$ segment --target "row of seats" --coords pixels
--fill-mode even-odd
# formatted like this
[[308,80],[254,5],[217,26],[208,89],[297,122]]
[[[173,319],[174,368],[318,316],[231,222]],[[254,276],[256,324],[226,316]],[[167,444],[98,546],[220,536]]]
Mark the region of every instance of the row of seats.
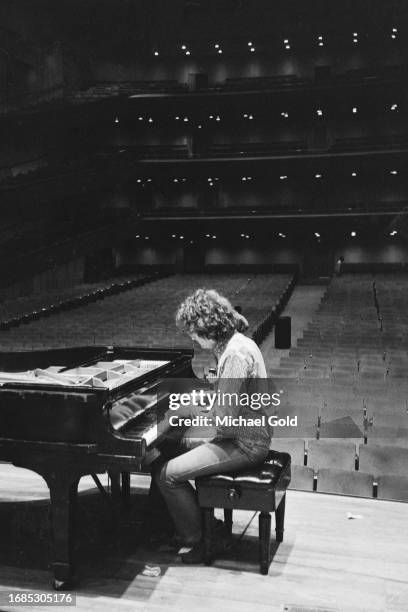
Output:
[[[270,371],[278,388],[282,390],[281,416],[298,417],[297,440],[289,440],[280,436],[273,440],[274,449],[290,451],[296,465],[291,487],[301,489],[408,501],[406,474],[401,472],[399,458],[408,458],[408,390],[406,341],[402,342],[398,319],[405,320],[404,301],[408,294],[408,279],[407,275],[388,275],[346,275],[332,280],[317,312],[294,348],[280,360],[280,366]],[[383,332],[390,322],[388,333]],[[396,333],[393,337],[391,321]]]
[[408,501],[408,480],[406,469],[408,458],[408,448],[399,448],[394,446],[374,445],[358,445],[353,442],[337,440],[309,441],[291,439],[274,438],[272,444],[274,450],[289,452],[292,458],[292,475],[291,488],[304,490],[364,497],[372,497],[402,501]]
[[[281,300],[288,297],[289,287],[292,281],[292,275],[284,274],[273,275],[261,274],[248,277],[243,274],[211,274],[196,275],[192,274],[168,277],[110,297],[102,301],[95,301],[68,311],[61,311],[48,318],[33,321],[23,327],[14,327],[2,335],[2,345],[11,349],[26,349],[49,347],[101,344],[115,344],[162,347],[170,347],[190,345],[189,339],[179,333],[175,326],[174,318],[177,307],[186,296],[198,287],[214,288],[231,299],[233,304],[239,304],[250,323],[249,333],[257,335],[257,329],[261,326],[265,334],[267,327],[265,321],[281,309]],[[215,366],[211,358],[203,351],[196,349],[194,367],[197,374],[202,375],[203,369]]]
[[[149,276],[143,275],[133,275],[131,279],[111,279],[109,285],[105,282],[89,284],[80,284],[62,291],[49,292],[27,297],[14,299],[2,304],[0,310],[0,330],[7,330],[60,312],[67,311],[86,305],[143,285],[164,276],[160,274],[154,274]],[[1,316],[6,315],[7,319]]]

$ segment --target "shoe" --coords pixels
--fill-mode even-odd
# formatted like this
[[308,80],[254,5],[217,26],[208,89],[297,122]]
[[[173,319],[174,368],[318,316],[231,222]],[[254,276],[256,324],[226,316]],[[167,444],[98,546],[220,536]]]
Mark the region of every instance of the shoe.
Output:
[[[211,559],[222,553],[232,546],[232,538],[222,521],[218,521],[213,530],[210,548]],[[187,552],[180,553],[180,556],[183,563],[188,564],[202,564],[205,560],[205,548],[204,541],[201,540]]]

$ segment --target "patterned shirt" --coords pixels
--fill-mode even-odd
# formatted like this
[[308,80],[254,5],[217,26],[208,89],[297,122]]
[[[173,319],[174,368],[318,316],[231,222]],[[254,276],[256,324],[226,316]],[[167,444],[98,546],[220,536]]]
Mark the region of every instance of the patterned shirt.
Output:
[[265,410],[257,405],[251,408],[251,399],[258,398],[260,394],[265,393],[272,394],[267,378],[266,370],[262,354],[254,341],[240,333],[236,331],[226,344],[216,347],[215,353],[218,358],[217,377],[215,391],[219,393],[219,398],[231,399],[231,401],[218,401],[213,408],[213,414],[220,417],[242,418],[245,422],[265,416],[265,425],[218,425],[216,438],[226,438],[233,439],[238,446],[245,452],[250,455],[252,450],[260,449],[269,450],[271,435],[271,430],[267,423],[267,418]]

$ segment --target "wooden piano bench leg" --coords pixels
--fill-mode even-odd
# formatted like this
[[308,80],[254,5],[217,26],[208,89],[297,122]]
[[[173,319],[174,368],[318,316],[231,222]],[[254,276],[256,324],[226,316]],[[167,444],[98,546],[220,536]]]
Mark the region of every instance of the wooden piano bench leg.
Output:
[[276,537],[277,542],[282,542],[283,540],[284,530],[285,508],[286,496],[286,492],[281,500],[279,505],[276,510],[275,515]]
[[232,526],[233,522],[232,518],[233,514],[233,510],[228,508],[224,508],[224,522],[229,536],[233,535],[232,534]]
[[212,561],[212,534],[214,519],[214,508],[203,508],[203,530],[204,552],[204,559],[205,565],[211,565]]
[[268,574],[270,562],[270,544],[271,522],[271,518],[270,513],[266,512],[260,512],[259,517],[259,549],[260,571],[264,575]]

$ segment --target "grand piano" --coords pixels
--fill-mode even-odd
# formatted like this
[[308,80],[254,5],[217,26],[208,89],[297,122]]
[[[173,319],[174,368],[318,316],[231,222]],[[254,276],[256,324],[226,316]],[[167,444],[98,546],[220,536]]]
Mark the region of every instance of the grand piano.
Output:
[[165,417],[170,389],[174,391],[175,380],[195,379],[191,365],[193,353],[192,349],[156,349],[152,348],[92,346],[73,348],[24,352],[0,352],[0,459],[31,470],[41,475],[48,485],[50,494],[53,555],[54,589],[70,589],[76,582],[76,568],[73,556],[74,514],[78,483],[82,476],[92,474],[97,484],[101,487],[97,474],[109,471],[116,494],[127,495],[130,488],[129,473],[140,471],[168,430]]

